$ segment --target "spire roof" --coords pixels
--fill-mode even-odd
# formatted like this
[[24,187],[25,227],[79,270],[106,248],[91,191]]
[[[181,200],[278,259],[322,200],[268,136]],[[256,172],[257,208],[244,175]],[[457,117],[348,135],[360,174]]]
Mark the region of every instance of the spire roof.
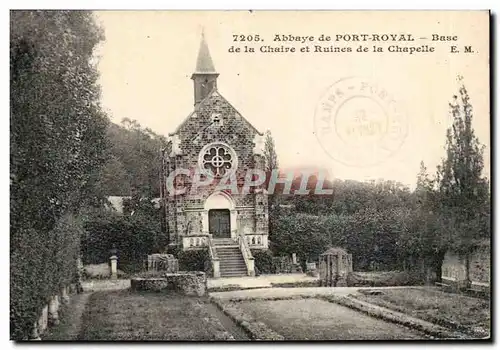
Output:
[[217,74],[210,54],[208,46],[205,39],[204,30],[202,33],[200,45],[197,60],[195,72],[192,74]]

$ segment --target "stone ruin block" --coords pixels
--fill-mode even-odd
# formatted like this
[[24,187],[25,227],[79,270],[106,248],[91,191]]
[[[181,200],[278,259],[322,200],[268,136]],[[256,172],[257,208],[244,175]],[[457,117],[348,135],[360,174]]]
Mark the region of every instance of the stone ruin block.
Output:
[[164,271],[170,273],[177,273],[179,269],[178,259],[176,259],[174,255],[170,254],[154,254],[148,255],[147,266],[147,271]]
[[172,289],[176,290],[186,295],[191,296],[202,296],[206,294],[207,290],[207,280],[205,272],[190,272],[184,273],[180,273],[172,274],[167,274],[167,278]]
[[189,296],[204,296],[207,292],[207,280],[205,272],[180,272],[178,273],[165,273],[158,277],[134,278],[131,279],[131,290],[138,291],[150,291],[159,292],[174,291]]

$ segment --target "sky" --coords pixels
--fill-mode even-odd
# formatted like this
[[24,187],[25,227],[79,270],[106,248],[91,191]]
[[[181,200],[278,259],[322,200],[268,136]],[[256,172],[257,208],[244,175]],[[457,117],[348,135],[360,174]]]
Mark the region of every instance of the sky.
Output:
[[[195,68],[202,27],[218,74],[218,90],[242,115],[260,131],[271,130],[281,167],[302,167],[327,169],[336,178],[362,181],[376,179],[396,180],[413,187],[422,160],[432,174],[444,155],[445,133],[451,122],[448,104],[458,92],[457,74],[463,76],[474,110],[474,129],[481,143],[485,145],[485,175],[489,177],[490,157],[489,74],[489,20],[487,12],[395,12],[373,12],[221,11],[98,11],[95,17],[102,27],[106,38],[97,51],[103,107],[117,124],[124,118],[135,119],[143,126],[163,135],[173,131],[193,109],[193,83],[190,78]],[[362,145],[363,157],[351,162],[349,158],[359,153],[359,139],[354,139],[348,128],[338,130],[348,141],[332,143],[319,136],[318,123],[318,108],[345,77],[370,82],[383,89],[398,104],[397,112],[375,98],[348,99],[332,120],[339,125],[354,125],[352,119],[361,105],[375,124],[387,128],[387,121],[396,118],[407,132],[399,132],[389,154],[370,153],[379,145],[370,141]],[[263,45],[295,47],[298,52],[302,43],[272,42],[276,35],[315,36],[310,45],[349,47],[354,50],[361,44],[369,48],[370,52],[308,53],[261,53],[258,48]],[[336,42],[318,42],[320,34],[348,39],[355,34],[412,34],[417,41],[394,43],[340,41]],[[417,46],[426,45],[434,48],[435,52],[414,54],[387,52],[388,45]],[[234,42],[233,35],[258,35],[264,42]],[[229,48],[233,45],[243,48],[247,44],[257,49],[255,53],[230,53]],[[457,41],[439,42],[430,40],[434,34],[457,37]],[[472,45],[473,53],[449,53],[452,44],[462,51],[464,46]],[[371,52],[373,45],[384,47],[385,52]]]

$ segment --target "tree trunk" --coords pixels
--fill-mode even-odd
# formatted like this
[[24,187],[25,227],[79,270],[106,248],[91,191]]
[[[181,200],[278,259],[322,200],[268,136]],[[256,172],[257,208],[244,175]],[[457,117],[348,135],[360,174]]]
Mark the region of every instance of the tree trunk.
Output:
[[436,278],[436,282],[442,282],[442,266],[446,252],[446,250],[440,250],[437,255],[435,261],[435,268]]

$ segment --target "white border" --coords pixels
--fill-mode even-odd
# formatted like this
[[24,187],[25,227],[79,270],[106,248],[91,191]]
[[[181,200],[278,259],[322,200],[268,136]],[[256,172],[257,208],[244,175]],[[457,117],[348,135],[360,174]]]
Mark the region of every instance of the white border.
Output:
[[[0,12],[1,19],[5,29],[2,36],[2,49],[8,51],[9,25],[9,13],[7,9],[139,9],[170,9],[174,10],[185,9],[239,9],[243,10],[252,9],[282,10],[315,9],[357,10],[361,9],[384,10],[409,10],[446,9],[450,10],[473,9],[480,10],[491,9],[498,14],[500,6],[499,0],[477,0],[473,2],[458,0],[451,2],[432,0],[421,0],[414,3],[408,2],[381,0],[376,2],[353,0],[335,3],[314,0],[304,1],[289,1],[285,2],[266,0],[242,1],[238,2],[228,1],[211,1],[208,7],[206,1],[184,1],[172,4],[166,8],[164,1],[143,0],[139,2],[127,1],[116,2],[91,0],[87,1],[76,0],[72,2],[57,0],[38,2],[34,1],[10,0],[1,3],[7,5],[5,10]],[[5,171],[2,189],[2,222],[4,226],[3,245],[5,251],[1,255],[4,280],[1,296],[3,309],[1,323],[1,327],[4,333],[2,338],[8,348],[15,347],[14,343],[9,341],[9,323],[8,319],[9,311],[9,245],[7,232],[9,232],[9,188],[8,171]],[[3,164],[8,164],[9,160],[9,102],[9,71],[8,56],[6,52],[0,56],[2,60],[2,89],[3,95],[2,104],[3,114],[0,140],[4,143],[1,153]],[[104,346],[121,350],[129,345],[86,344],[87,347],[96,348]],[[334,346],[338,348],[353,349],[352,345],[339,343],[335,344],[323,343],[316,346]],[[386,347],[391,345],[399,347],[401,343],[386,344],[382,343],[369,344],[370,347]],[[199,344],[189,345],[181,345],[198,348],[196,349],[209,348],[210,344]],[[497,89],[491,99],[498,101],[498,79],[494,77]],[[41,344],[35,343],[31,345],[23,345],[25,349],[38,348]],[[498,319],[496,319],[494,332],[498,337]],[[495,38],[498,42],[498,24],[495,28]],[[498,59],[497,47],[495,47],[495,64]],[[416,348],[419,344],[404,345],[410,348]],[[498,237],[493,251],[498,251]],[[161,346],[177,347],[177,344],[166,344]],[[367,344],[362,344],[353,347],[362,349]],[[447,345],[452,348],[459,348],[459,344]],[[495,131],[498,136],[498,122],[496,122]],[[495,154],[495,162],[498,166],[498,154]],[[61,347],[73,347],[74,345],[66,344]],[[496,119],[496,111],[490,111]],[[423,346],[433,346],[433,343],[427,343]],[[299,344],[303,346],[309,347],[311,344]],[[238,345],[229,343],[230,348]],[[495,273],[495,279],[498,284],[498,277]],[[267,344],[263,345],[270,348],[272,345]],[[45,345],[48,349],[53,347]],[[439,346],[445,345],[440,342]]]

